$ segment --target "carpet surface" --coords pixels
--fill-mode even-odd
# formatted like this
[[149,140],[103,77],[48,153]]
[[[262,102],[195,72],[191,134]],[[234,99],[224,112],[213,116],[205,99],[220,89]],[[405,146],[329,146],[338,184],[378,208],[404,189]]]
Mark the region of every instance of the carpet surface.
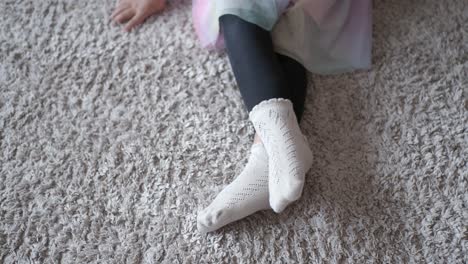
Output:
[[303,198],[279,215],[269,211],[261,212],[211,234],[201,236],[196,230],[196,215],[244,166],[254,133],[225,54],[208,52],[199,47],[191,24],[191,1],[172,1],[164,14],[150,18],[140,29],[128,34],[108,21],[114,1],[1,0],[0,9],[0,263],[468,263],[468,201],[467,164],[468,140],[467,63],[467,1],[374,1],[373,66],[371,70],[333,76],[311,75],[302,129],[308,138],[315,156],[313,167],[308,174]]

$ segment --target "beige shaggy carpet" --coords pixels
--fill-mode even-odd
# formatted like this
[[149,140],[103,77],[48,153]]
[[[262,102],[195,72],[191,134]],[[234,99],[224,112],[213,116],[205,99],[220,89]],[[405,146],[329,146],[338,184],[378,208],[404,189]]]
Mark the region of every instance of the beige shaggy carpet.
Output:
[[0,263],[468,263],[468,257],[468,152],[467,67],[468,23],[467,1],[413,1],[391,0],[374,2],[374,33],[373,66],[371,70],[333,76],[312,75],[302,127],[316,156],[302,198],[283,213],[261,212],[212,234],[200,235],[196,230],[196,212],[208,204],[215,196],[244,166],[254,131],[249,121],[225,54],[208,52],[199,48],[191,23],[189,0],[172,1],[166,13],[150,19],[137,31],[127,34],[108,20],[114,1],[68,0],[0,0]]

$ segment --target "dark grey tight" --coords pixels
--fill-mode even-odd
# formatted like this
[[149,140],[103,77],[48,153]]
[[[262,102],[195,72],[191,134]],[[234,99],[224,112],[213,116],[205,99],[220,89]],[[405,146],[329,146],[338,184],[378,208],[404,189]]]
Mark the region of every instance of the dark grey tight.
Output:
[[228,56],[243,99],[249,111],[256,105],[262,101],[273,98],[286,98],[292,101],[295,113],[299,121],[302,116],[307,85],[307,76],[306,71],[302,65],[289,57],[275,53],[273,47],[270,32],[254,24],[245,21],[234,15],[222,15],[219,20],[223,32]]

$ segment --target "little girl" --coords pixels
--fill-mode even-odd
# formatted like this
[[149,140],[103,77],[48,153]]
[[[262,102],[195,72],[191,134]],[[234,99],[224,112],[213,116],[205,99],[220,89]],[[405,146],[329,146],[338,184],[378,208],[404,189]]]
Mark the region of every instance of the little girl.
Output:
[[[299,124],[303,111],[307,85],[307,71],[322,74],[337,73],[370,67],[371,41],[371,0],[194,0],[193,7],[194,25],[201,44],[205,47],[213,49],[226,49],[235,77],[256,133],[248,161],[244,169],[233,182],[224,188],[210,205],[198,214],[197,225],[200,232],[208,232],[245,217],[257,211],[271,208],[278,213],[284,210],[288,205],[301,197],[306,172],[312,167],[312,154],[306,139],[300,131]],[[164,9],[166,0],[120,0],[112,15],[112,19],[120,23],[125,23],[125,30],[129,31],[143,22],[145,18]]]

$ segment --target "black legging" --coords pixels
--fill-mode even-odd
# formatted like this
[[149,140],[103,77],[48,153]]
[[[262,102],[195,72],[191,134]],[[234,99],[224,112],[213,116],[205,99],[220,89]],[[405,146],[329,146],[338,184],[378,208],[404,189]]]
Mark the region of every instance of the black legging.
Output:
[[256,105],[262,101],[273,98],[286,98],[292,101],[294,110],[298,120],[300,122],[304,108],[307,84],[307,76],[306,71],[302,65],[289,57],[275,53],[273,47],[270,32],[254,24],[245,21],[234,15],[222,15],[219,20],[224,35],[225,43],[229,59],[239,88],[244,101],[249,111]]

